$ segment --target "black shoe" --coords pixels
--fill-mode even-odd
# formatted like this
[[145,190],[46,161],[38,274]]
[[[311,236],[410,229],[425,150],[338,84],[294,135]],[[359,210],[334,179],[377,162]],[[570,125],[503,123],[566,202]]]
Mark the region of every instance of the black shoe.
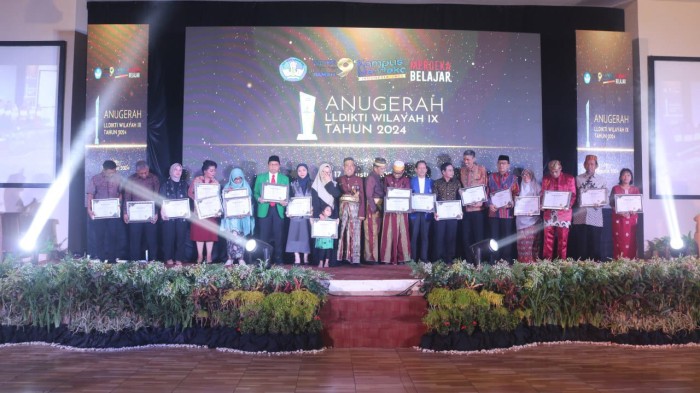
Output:
[[351,263],[351,267],[357,268],[361,267],[361,264],[359,263]]

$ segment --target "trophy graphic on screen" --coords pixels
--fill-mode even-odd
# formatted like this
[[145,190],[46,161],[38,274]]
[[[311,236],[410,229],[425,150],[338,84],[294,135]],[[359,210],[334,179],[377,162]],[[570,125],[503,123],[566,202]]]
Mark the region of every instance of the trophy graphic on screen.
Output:
[[586,148],[590,147],[590,101],[588,100],[586,104]]
[[99,145],[99,123],[100,119],[99,112],[99,96],[98,96],[95,101],[95,138],[94,143],[95,145]]
[[314,141],[318,139],[314,132],[315,108],[316,97],[301,92],[299,93],[300,99],[300,108],[301,133],[297,135],[297,140],[302,141]]

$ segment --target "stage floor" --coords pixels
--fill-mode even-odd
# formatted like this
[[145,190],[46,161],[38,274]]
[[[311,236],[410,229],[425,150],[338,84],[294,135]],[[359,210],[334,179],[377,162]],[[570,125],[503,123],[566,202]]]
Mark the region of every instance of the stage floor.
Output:
[[229,353],[206,349],[152,348],[121,352],[74,352],[45,346],[29,345],[0,348],[0,391],[5,392],[207,392],[513,392],[700,392],[700,352],[697,347],[663,348],[635,348],[600,346],[580,344],[561,344],[529,348],[497,354],[474,354],[466,356],[422,352],[411,349],[332,349],[316,354],[269,356]]

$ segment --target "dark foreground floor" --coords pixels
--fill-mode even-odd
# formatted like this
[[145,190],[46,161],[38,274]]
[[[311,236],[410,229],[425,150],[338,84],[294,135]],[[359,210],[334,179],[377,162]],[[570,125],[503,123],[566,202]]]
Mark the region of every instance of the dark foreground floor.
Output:
[[700,392],[700,346],[667,349],[608,347],[579,344],[565,344],[530,348],[495,354],[454,355],[425,353],[410,349],[332,349],[315,354],[272,356],[236,354],[205,349],[156,348],[116,352],[76,352],[44,346],[17,346],[0,348],[0,392],[370,392]]

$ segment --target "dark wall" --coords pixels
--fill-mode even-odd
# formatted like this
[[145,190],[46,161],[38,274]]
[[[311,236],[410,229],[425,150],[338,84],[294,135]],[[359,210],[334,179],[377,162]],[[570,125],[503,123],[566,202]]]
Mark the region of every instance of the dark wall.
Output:
[[[182,162],[183,78],[185,31],[187,26],[303,26],[348,27],[382,27],[496,31],[538,33],[541,37],[542,73],[543,165],[551,159],[560,159],[566,172],[576,173],[576,97],[575,30],[624,31],[624,12],[620,9],[576,7],[430,5],[369,4],[359,3],[319,2],[247,3],[238,2],[88,2],[88,24],[150,24],[148,152],[151,167],[165,175],[171,162]],[[71,197],[72,221],[85,214],[82,202]],[[71,229],[71,237],[85,235]],[[80,91],[76,90],[74,96],[80,96]]]

